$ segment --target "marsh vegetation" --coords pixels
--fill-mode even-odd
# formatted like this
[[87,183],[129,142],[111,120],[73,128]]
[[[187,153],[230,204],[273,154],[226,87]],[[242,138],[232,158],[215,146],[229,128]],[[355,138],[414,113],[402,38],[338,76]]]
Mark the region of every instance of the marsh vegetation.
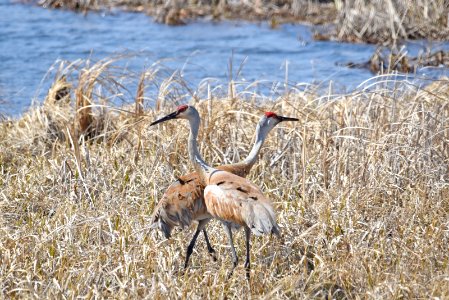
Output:
[[[157,69],[147,69],[134,79],[137,90],[131,94],[124,91],[117,74],[125,75],[110,59],[94,63],[82,61],[60,68],[43,104],[35,106],[18,118],[4,118],[0,124],[0,291],[5,297],[18,298],[132,297],[160,299],[173,298],[232,298],[244,295],[272,299],[324,297],[341,298],[449,298],[449,227],[449,82],[447,77],[422,86],[384,76],[374,78],[350,93],[337,95],[319,92],[312,86],[300,89],[289,87],[283,94],[271,99],[240,89],[232,79],[219,93],[204,86],[190,87],[177,76],[167,76],[162,84],[153,84]],[[192,171],[186,150],[187,124],[167,123],[157,128],[147,127],[150,122],[172,110],[175,104],[189,102],[199,109],[203,122],[199,138],[200,150],[207,161],[214,165],[239,161],[249,150],[258,118],[263,111],[270,110],[300,119],[298,123],[279,126],[267,140],[259,161],[249,176],[274,202],[283,239],[253,238],[252,277],[251,285],[246,284],[244,268],[240,265],[230,280],[225,277],[231,263],[223,231],[218,222],[209,225],[210,238],[218,253],[219,263],[210,261],[201,237],[189,270],[181,272],[185,247],[193,230],[177,231],[170,241],[149,228],[149,216],[167,186],[179,175]],[[243,233],[236,236],[238,253],[241,258],[244,252]]]

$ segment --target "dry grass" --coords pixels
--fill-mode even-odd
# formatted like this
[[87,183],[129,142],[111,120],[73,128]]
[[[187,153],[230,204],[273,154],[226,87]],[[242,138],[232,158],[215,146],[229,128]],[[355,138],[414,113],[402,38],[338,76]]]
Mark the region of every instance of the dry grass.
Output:
[[242,1],[209,0],[203,1],[178,0],[174,1],[162,1],[124,0],[120,1],[102,0],[85,1],[81,0],[39,0],[38,4],[46,8],[67,9],[83,12],[103,10],[118,7],[131,11],[143,12],[155,18],[157,22],[164,23],[170,25],[182,25],[191,20],[204,17],[215,20],[232,19],[242,19],[254,21],[270,21],[273,27],[276,27],[278,23],[305,21],[315,24],[320,24],[328,22],[336,18],[337,12],[332,1],[302,0],[286,0],[278,1],[266,0],[262,1],[258,0]]
[[449,34],[449,1],[445,0],[415,0],[411,1],[377,0],[372,1],[360,0],[335,1],[341,3],[339,9],[340,13],[336,21],[337,26],[336,32],[331,35],[340,41],[359,42],[365,42],[377,44],[399,44],[402,40],[411,39],[448,40]]
[[[242,263],[229,281],[225,278],[231,263],[225,235],[216,221],[209,228],[211,241],[218,251],[219,262],[213,263],[209,258],[201,237],[192,259],[192,267],[184,274],[180,273],[186,242],[193,234],[192,230],[177,233],[171,241],[164,241],[158,233],[149,230],[149,216],[156,202],[175,175],[191,170],[186,151],[187,123],[170,122],[156,128],[146,126],[149,122],[173,109],[170,90],[159,91],[159,110],[146,108],[138,119],[133,112],[145,97],[153,79],[151,69],[142,74],[137,94],[128,96],[129,104],[118,111],[106,89],[113,90],[118,78],[109,78],[111,65],[105,63],[78,66],[80,76],[57,76],[63,83],[55,83],[44,105],[32,109],[18,120],[4,120],[0,124],[0,292],[6,298],[145,297],[154,299],[179,298],[275,298],[279,299],[323,297],[330,295],[334,298],[449,298],[449,169],[449,83],[446,78],[419,89],[406,82],[380,82],[346,95],[321,97],[292,89],[282,97],[265,102],[244,100],[236,88],[230,97],[217,98],[212,91],[204,101],[198,92],[191,100],[199,109],[204,121],[199,141],[206,160],[216,165],[239,160],[248,153],[256,121],[263,110],[272,109],[285,115],[300,117],[300,123],[281,126],[269,137],[260,159],[250,176],[274,202],[285,243],[267,237],[253,238],[252,251],[253,272],[251,286],[247,285]],[[91,115],[95,129],[88,139],[74,133],[79,120],[75,102],[82,97],[92,106]],[[58,86],[70,88],[69,101],[52,101]],[[239,257],[244,255],[244,236],[239,232],[236,239]],[[166,90],[180,83],[173,82],[159,87]]]
[[368,69],[375,74],[382,73],[380,74],[391,73],[396,71],[404,73],[416,73],[420,68],[427,67],[442,67],[449,68],[449,52],[443,51],[442,50],[433,52],[429,51],[419,53],[416,57],[410,56],[404,46],[398,51],[390,51],[379,47],[367,62],[359,63],[355,63],[351,62],[347,64],[348,67],[355,68],[364,68]]

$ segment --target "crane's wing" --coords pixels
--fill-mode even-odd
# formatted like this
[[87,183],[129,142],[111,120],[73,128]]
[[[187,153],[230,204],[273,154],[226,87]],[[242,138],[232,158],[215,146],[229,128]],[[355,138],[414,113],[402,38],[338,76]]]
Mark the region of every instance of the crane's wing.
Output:
[[245,179],[227,172],[219,172],[215,175],[213,175],[204,191],[204,197],[208,212],[214,217],[241,225],[248,226],[255,235],[261,235],[265,233],[270,233],[279,234],[279,228],[275,220],[275,214],[271,203],[262,193],[257,186]]
[[209,215],[205,206],[203,196],[203,191],[204,187],[200,182],[199,175],[195,172],[194,172],[181,177],[170,185],[155,208],[151,217],[151,228],[159,228],[164,234],[166,238],[170,237],[172,229],[176,226],[187,227],[191,225],[192,221]]
[[216,169],[228,172],[236,175],[242,177],[246,177],[249,173],[251,169],[251,165],[246,164],[242,163],[234,163],[236,164],[231,164],[223,165],[216,167]]

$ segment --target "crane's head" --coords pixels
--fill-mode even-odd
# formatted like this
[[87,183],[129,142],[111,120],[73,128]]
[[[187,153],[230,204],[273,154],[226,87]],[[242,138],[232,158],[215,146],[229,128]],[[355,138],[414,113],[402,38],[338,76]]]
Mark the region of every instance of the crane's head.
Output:
[[285,121],[298,121],[298,119],[289,117],[280,116],[273,112],[265,112],[263,116],[260,119],[257,128],[257,140],[264,139],[273,128],[278,124]]
[[269,130],[268,131],[272,129],[278,124],[285,121],[299,121],[299,119],[295,118],[280,116],[273,112],[265,112],[263,116],[261,118],[259,122],[259,125],[261,129],[265,128]]
[[194,107],[187,105],[181,105],[177,107],[176,111],[162,118],[157,120],[150,124],[150,126],[173,119],[189,119],[194,116],[198,114]]

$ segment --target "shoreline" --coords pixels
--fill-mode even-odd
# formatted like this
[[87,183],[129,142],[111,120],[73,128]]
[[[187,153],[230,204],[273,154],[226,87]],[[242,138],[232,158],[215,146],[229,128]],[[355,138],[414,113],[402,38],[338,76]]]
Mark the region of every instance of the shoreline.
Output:
[[[255,1],[252,6],[238,1],[231,5],[224,0],[205,1],[200,4],[183,0],[163,2],[153,4],[137,1],[125,0],[118,2],[107,0],[100,0],[85,2],[78,0],[23,0],[27,3],[33,3],[43,7],[53,9],[65,9],[83,13],[91,11],[105,11],[115,8],[122,10],[146,14],[152,17],[156,22],[174,26],[186,25],[195,19],[204,18],[215,21],[230,20],[243,20],[253,22],[267,22],[273,29],[284,23],[295,23],[310,24],[315,26],[315,38],[319,40],[329,40],[356,43],[364,43],[395,46],[400,45],[407,40],[415,40],[424,39],[436,41],[449,41],[449,8],[440,3],[428,0],[424,0],[418,6],[408,2],[394,3],[388,0],[382,0],[375,3],[365,4],[362,0],[346,1],[337,0],[329,1],[285,0],[280,4],[274,1],[259,2]],[[319,29],[316,25],[332,25],[325,30]]]

